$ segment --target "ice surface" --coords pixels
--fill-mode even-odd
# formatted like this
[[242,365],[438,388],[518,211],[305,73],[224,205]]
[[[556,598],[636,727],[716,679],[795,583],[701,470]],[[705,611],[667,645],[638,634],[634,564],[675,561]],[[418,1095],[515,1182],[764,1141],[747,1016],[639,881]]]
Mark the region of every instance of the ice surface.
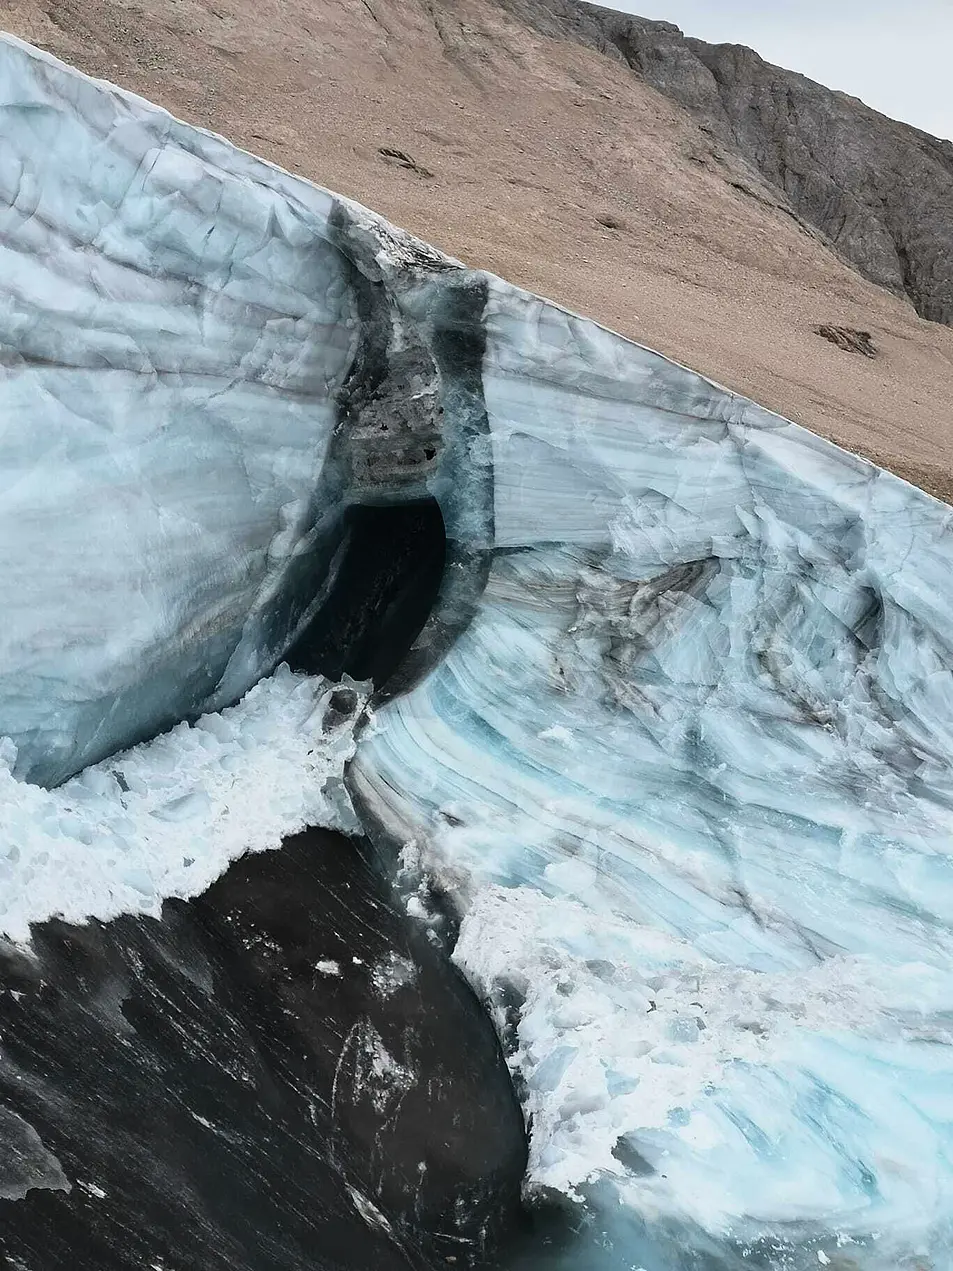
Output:
[[22,1199],[32,1188],[70,1192],[71,1187],[59,1161],[45,1146],[34,1128],[20,1116],[6,1107],[0,1107],[0,1132],[4,1149],[0,1167],[0,1200]]
[[[947,1271],[953,1246],[953,512],[912,487],[646,349],[422,246],[360,209],[14,43],[0,41],[5,140],[0,169],[0,571],[7,607],[0,643],[0,735],[9,733],[0,780],[0,910],[7,933],[23,939],[30,919],[156,910],[163,896],[200,890],[234,853],[349,812],[337,785],[353,744],[350,721],[325,729],[320,704],[327,687],[282,672],[222,712],[273,667],[334,580],[334,526],[347,500],[433,496],[450,538],[435,627],[414,651],[412,689],[377,709],[345,777],[364,827],[403,853],[411,911],[427,920],[437,884],[464,914],[455,957],[494,1011],[532,1123],[531,1189],[560,1193],[589,1214],[600,1239],[568,1265],[631,1270],[837,1267],[839,1271]],[[103,757],[201,710],[219,712],[121,757]],[[22,783],[59,780],[93,759],[103,761],[52,793]]]
[[[0,35],[0,110],[5,138],[0,161],[0,571],[6,615],[0,638],[0,728],[17,742],[17,775],[49,785],[186,717],[229,705],[278,664],[334,585],[345,511],[352,503],[385,503],[429,494],[427,483],[460,484],[455,458],[439,453],[438,419],[461,409],[468,392],[448,383],[430,320],[452,294],[452,283],[433,294],[430,277],[466,271],[366,211],[181,122],[139,98],[86,78],[14,39]],[[480,324],[483,283],[464,277],[473,322]]]
[[[110,91],[6,39],[0,46],[0,101],[4,138],[0,162],[0,564],[6,616],[0,636],[0,726],[18,741],[18,773],[50,783],[185,716],[234,701],[279,659],[287,634],[276,619],[287,577],[322,514],[319,484],[336,415],[332,398],[347,372],[357,340],[346,264],[327,238],[332,196],[297,182],[133,97]],[[277,636],[255,620],[266,609]]]
[[342,780],[344,765],[354,752],[354,727],[362,708],[362,691],[354,692],[354,716],[327,709],[335,687],[322,679],[295,675],[284,666],[250,690],[238,705],[204,717],[93,766],[52,791],[20,781],[13,774],[16,752],[10,739],[0,742],[0,936],[27,942],[30,923],[57,916],[74,923],[93,917],[104,921],[124,912],[159,916],[164,898],[198,896],[241,854],[278,848],[283,838],[312,825],[354,831],[356,823]]
[[[679,1266],[684,1246],[707,1247],[713,1238],[741,1264],[768,1241],[773,1249],[772,1267],[810,1266],[817,1254],[851,1243],[862,1267],[896,1268],[913,1247],[933,1248],[937,1268],[949,1243],[948,1129],[952,992],[949,974],[921,964],[885,965],[877,959],[838,955],[796,972],[753,972],[700,957],[688,942],[616,917],[595,916],[589,906],[531,888],[487,888],[464,920],[455,958],[491,1004],[503,1035],[514,990],[523,1001],[510,1064],[525,1084],[525,1105],[533,1126],[530,1176],[534,1184],[586,1201],[590,1183],[609,1180],[627,1209],[659,1226],[645,1241],[647,1265]],[[620,1246],[604,1265],[627,1267],[631,1248],[609,1218],[608,1233]]]
[[896,479],[649,352],[499,283],[491,287],[484,383],[494,472],[496,550],[478,616],[444,662],[415,692],[382,710],[350,773],[360,806],[457,897],[466,914],[456,958],[505,1021],[532,1122],[531,1181],[601,1207],[608,1243],[597,1265],[629,1267],[638,1236],[645,1267],[680,1267],[691,1249],[715,1257],[714,1265],[816,1266],[819,1252],[839,1266],[894,1267],[917,1255],[939,1269],[953,1246],[953,994],[953,811],[952,512]]

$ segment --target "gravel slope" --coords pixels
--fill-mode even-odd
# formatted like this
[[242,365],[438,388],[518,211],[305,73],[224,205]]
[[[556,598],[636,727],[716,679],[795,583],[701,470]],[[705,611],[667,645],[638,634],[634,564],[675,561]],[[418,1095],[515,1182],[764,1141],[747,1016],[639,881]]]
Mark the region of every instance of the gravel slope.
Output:
[[[0,0],[0,26],[89,71],[138,92],[266,157],[363,202],[474,266],[486,267],[638,339],[953,501],[953,330],[919,318],[909,302],[864,280],[782,208],[746,166],[679,106],[650,87],[626,65],[555,34],[496,0],[63,0]],[[842,350],[814,333],[823,322],[870,330],[879,354],[873,359]]]

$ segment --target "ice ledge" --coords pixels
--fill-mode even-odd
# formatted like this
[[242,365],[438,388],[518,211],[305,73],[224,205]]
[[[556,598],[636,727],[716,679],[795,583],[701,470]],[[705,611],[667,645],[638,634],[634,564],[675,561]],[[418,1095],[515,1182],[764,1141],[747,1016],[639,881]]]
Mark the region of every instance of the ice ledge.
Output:
[[[4,114],[4,148],[0,163],[0,466],[0,580],[10,601],[0,643],[0,725],[18,744],[18,774],[50,784],[185,717],[228,705],[278,663],[316,607],[332,573],[341,516],[349,503],[433,496],[441,503],[451,544],[440,618],[415,663],[425,667],[468,619],[491,548],[521,541],[519,495],[503,476],[510,446],[539,458],[548,443],[489,426],[485,398],[515,377],[525,394],[554,357],[568,357],[572,392],[596,394],[611,413],[638,403],[676,414],[699,445],[720,425],[749,470],[759,464],[776,473],[768,504],[792,490],[837,488],[863,518],[880,470],[639,345],[443,255],[369,211],[246,153],[113,85],[90,79],[10,36],[0,40],[0,105]],[[944,532],[950,513],[891,478],[892,499]],[[593,489],[596,538],[613,500]],[[678,481],[679,465],[652,480]]]

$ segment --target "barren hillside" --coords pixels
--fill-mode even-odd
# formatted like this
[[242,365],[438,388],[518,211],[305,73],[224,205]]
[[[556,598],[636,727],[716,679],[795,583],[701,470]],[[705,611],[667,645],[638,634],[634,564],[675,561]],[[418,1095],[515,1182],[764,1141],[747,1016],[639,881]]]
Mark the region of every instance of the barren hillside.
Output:
[[881,115],[856,98],[769,63],[750,48],[728,44],[713,45],[687,36],[671,23],[642,18],[578,0],[498,0],[541,33],[577,41],[627,65],[633,73],[687,109],[714,143],[710,158],[721,163],[728,153],[750,167],[749,196],[767,199],[824,236],[866,278],[908,297],[921,316],[953,325],[953,144]]
[[[138,92],[280,164],[355,198],[475,266],[486,267],[638,339],[893,469],[942,497],[953,499],[953,329],[919,317],[908,297],[870,283],[836,254],[822,233],[792,213],[791,199],[700,113],[660,93],[638,62],[583,43],[559,20],[565,0],[147,0],[0,0],[0,26],[83,68]],[[846,351],[815,333],[823,323],[871,332],[876,357]],[[770,93],[774,69],[758,62],[759,83]]]

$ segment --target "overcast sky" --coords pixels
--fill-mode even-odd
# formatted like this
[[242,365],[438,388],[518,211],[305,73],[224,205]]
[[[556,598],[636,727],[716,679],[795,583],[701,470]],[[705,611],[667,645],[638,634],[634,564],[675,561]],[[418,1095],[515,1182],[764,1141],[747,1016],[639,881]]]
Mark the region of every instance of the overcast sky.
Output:
[[854,95],[876,109],[946,139],[953,139],[953,0],[599,0],[606,6],[676,23],[687,34],[712,42],[742,43],[752,47],[767,60]]

